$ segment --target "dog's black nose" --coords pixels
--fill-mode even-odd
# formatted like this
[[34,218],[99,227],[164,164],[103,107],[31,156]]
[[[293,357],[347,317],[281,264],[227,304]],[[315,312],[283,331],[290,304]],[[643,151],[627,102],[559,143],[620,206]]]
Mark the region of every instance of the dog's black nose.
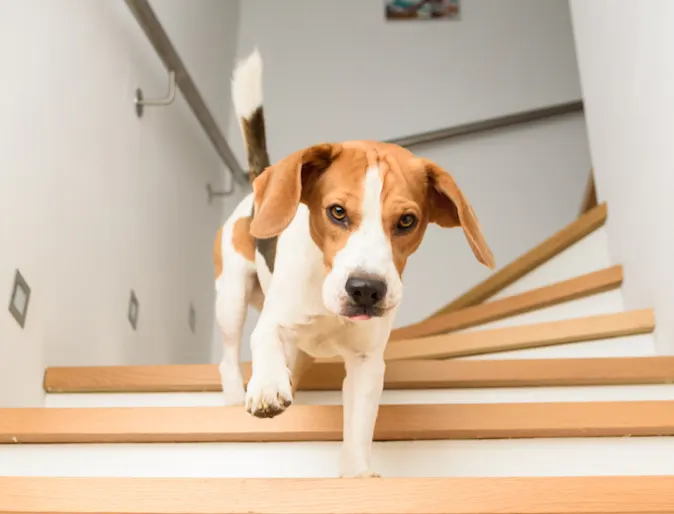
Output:
[[359,277],[353,277],[348,279],[345,285],[345,289],[347,293],[356,305],[367,307],[371,307],[383,299],[387,291],[387,286],[385,282],[378,279]]

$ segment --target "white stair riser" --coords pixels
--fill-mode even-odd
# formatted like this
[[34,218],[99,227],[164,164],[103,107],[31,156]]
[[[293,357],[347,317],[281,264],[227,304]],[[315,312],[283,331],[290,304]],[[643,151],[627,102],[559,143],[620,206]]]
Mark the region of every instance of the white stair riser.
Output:
[[592,233],[504,289],[488,300],[492,300],[517,294],[589,273],[617,264],[612,262],[608,250],[608,240],[605,227],[600,227]]
[[625,312],[622,292],[617,289],[566,302],[525,313],[490,322],[460,330],[455,332],[471,332],[483,330],[548,322],[607,314]]
[[586,342],[562,344],[544,347],[493,353],[466,357],[462,357],[462,359],[482,360],[487,359],[540,359],[563,358],[586,358],[609,357],[636,357],[653,356],[657,354],[652,333],[648,333]]
[[[388,390],[384,391],[381,404],[436,404],[562,402],[674,400],[674,384],[661,385],[586,386],[464,389]],[[219,406],[223,404],[223,396],[219,393],[148,393],[114,394],[105,393],[101,394],[47,394],[46,407],[69,407],[84,408],[107,407],[127,407],[178,406],[183,407],[206,406]],[[294,402],[299,405],[342,405],[341,391],[299,391]]]
[[[0,476],[52,476],[213,477],[271,478],[338,477],[339,442],[323,443],[214,443],[184,444],[34,445],[0,446]],[[521,439],[468,441],[419,441],[375,443],[373,450],[373,468],[387,477],[529,476],[674,475],[674,438],[654,437],[648,438]]]

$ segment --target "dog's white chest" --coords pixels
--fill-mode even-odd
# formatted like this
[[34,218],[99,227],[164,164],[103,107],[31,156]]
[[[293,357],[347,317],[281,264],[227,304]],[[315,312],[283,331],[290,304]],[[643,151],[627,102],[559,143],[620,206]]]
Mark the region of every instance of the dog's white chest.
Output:
[[380,342],[379,333],[387,330],[389,320],[383,319],[378,319],[367,321],[354,322],[342,319],[332,315],[311,316],[300,322],[289,324],[281,328],[281,336],[286,342],[294,344],[303,351],[317,358],[323,358],[350,353],[366,353],[375,345]]

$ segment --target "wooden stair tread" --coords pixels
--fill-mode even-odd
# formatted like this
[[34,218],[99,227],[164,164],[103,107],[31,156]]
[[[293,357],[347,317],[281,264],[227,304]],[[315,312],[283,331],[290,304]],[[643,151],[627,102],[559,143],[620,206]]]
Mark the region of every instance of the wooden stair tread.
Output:
[[588,476],[584,477],[468,478],[287,479],[194,478],[106,478],[14,477],[0,477],[0,511],[18,514],[100,514],[114,512],[118,514],[293,514],[613,514],[670,514],[674,509],[674,476]]
[[[405,389],[516,387],[645,384],[662,384],[674,382],[674,357],[658,356],[654,357],[620,357],[552,359],[454,360],[417,360],[393,361],[387,364],[385,378],[385,389]],[[217,392],[222,390],[217,365],[203,364],[199,365],[59,367],[47,368],[44,381],[45,391],[49,393],[88,393]],[[340,363],[318,363],[309,370],[300,384],[299,390],[341,390],[345,367]],[[244,363],[242,367],[246,382],[251,374],[250,363]]]
[[[294,405],[277,418],[260,420],[251,416],[241,407],[145,407],[101,408],[26,408],[0,409],[0,444],[25,443],[89,443],[264,442],[341,441],[342,435],[342,406]],[[373,438],[378,441],[459,439],[655,436],[674,436],[674,401],[622,401],[616,402],[499,403],[493,404],[385,405],[380,407]]]
[[429,318],[437,315],[446,313],[481,303],[548,261],[604,224],[607,217],[607,205],[603,203],[585,213],[555,234],[502,268],[492,274],[486,279],[442,308],[433,313]]
[[623,278],[622,266],[618,265],[567,280],[501,299],[434,316],[420,322],[393,330],[390,339],[395,340],[420,337],[458,330],[525,313],[618,288],[622,284]]
[[[655,322],[653,309],[645,309],[624,312],[525,325],[470,332],[445,334],[420,338],[393,341],[388,344],[385,354],[386,360],[445,358],[466,356],[539,347],[649,333],[654,330]],[[329,362],[335,359],[324,359]]]

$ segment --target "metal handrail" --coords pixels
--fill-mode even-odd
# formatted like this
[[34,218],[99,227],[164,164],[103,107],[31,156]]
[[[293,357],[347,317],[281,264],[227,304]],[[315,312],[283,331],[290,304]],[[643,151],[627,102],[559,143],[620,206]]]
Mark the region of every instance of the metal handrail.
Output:
[[245,186],[249,184],[247,172],[240,166],[233,152],[208,108],[185,66],[156,15],[147,0],[124,0],[170,74],[174,73],[176,86],[181,90],[186,102],[196,117],[221,159],[231,172],[234,178],[240,185]]
[[[231,172],[236,182],[245,187],[249,186],[248,173],[240,165],[217,123],[210,112],[190,75],[153,10],[147,0],[124,0],[167,69],[170,77],[181,91],[187,103],[199,122],[223,162]],[[552,106],[534,109],[488,119],[388,140],[388,142],[405,147],[492,130],[565,114],[584,111],[582,99]],[[169,91],[169,101],[143,101],[142,97],[136,98],[137,105],[167,105],[173,99]],[[208,186],[209,201],[215,196],[226,196],[229,192],[215,192]]]
[[583,100],[578,100],[551,106],[534,109],[464,124],[393,139],[386,141],[406,147],[461,136],[497,129],[538,120],[555,116],[583,111]]

